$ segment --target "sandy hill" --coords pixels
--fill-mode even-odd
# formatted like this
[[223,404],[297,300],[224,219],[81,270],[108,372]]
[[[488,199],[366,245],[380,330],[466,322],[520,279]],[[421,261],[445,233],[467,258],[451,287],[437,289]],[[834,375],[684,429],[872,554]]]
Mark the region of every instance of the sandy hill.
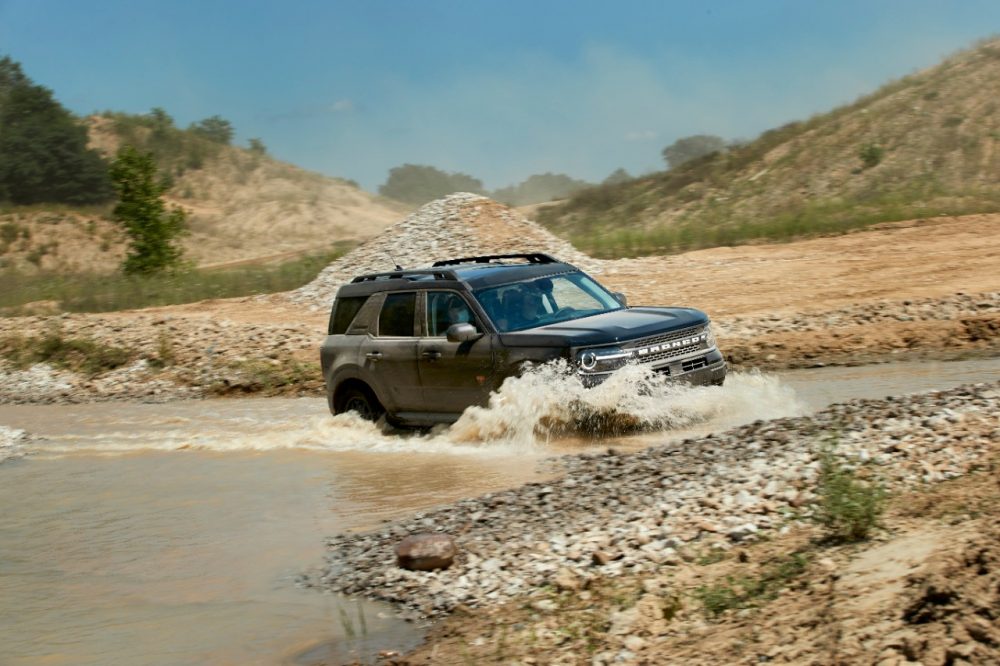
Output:
[[427,267],[437,260],[473,255],[524,252],[544,252],[591,271],[599,270],[598,263],[511,208],[483,196],[466,193],[456,193],[427,204],[374,238],[332,263],[312,282],[291,294],[293,301],[310,303],[317,307],[327,308],[340,285],[363,273],[391,270],[395,262],[406,268]]
[[618,185],[593,188],[573,196],[568,202],[539,211],[538,221],[595,255],[660,254],[664,251],[733,244],[759,238],[779,239],[809,233],[835,231],[883,221],[1000,210],[1000,39],[994,39],[951,57],[935,67],[897,80],[847,106],[767,132],[748,144],[691,162],[674,169]]
[[[339,241],[363,242],[400,218],[408,210],[397,203],[367,193],[347,181],[311,172],[235,146],[215,146],[195,168],[176,169],[167,196],[169,203],[188,210],[191,234],[183,240],[187,257],[200,266],[324,251]],[[110,220],[110,207],[79,210],[51,206],[16,209],[0,214],[0,262],[23,270],[110,271],[117,268],[125,252],[125,239],[120,229]],[[91,145],[107,156],[113,156],[122,141],[112,118],[95,116],[88,119]]]

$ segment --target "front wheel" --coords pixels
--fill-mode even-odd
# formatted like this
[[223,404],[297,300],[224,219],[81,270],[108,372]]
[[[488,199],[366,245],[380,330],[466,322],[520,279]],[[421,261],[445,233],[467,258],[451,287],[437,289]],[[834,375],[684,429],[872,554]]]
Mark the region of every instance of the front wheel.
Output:
[[340,405],[337,412],[342,413],[353,411],[359,415],[362,419],[370,421],[376,421],[384,414],[384,409],[375,397],[368,391],[358,388],[351,388],[346,390],[340,401]]

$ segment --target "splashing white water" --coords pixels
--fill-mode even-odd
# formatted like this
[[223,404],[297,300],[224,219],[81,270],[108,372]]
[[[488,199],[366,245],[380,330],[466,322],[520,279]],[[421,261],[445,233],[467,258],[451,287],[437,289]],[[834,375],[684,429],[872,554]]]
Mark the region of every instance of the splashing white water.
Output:
[[587,389],[562,363],[535,367],[520,377],[510,379],[491,398],[489,406],[469,408],[454,425],[426,431],[397,431],[365,421],[353,413],[329,417],[322,400],[218,401],[115,410],[102,425],[83,431],[75,427],[46,437],[36,445],[41,454],[93,453],[120,454],[144,450],[196,450],[220,452],[295,450],[326,452],[344,451],[468,455],[545,455],[547,442],[598,438],[602,443],[619,434],[674,431],[696,427],[701,431],[726,428],[750,421],[802,414],[806,410],[793,391],[775,377],[756,373],[731,373],[724,386],[696,387],[670,382],[640,366],[626,367],[598,386]]
[[534,442],[568,434],[601,437],[641,431],[670,430],[715,422],[722,428],[749,421],[805,414],[806,408],[791,389],[774,377],[755,372],[730,374],[724,386],[693,386],[675,382],[642,366],[626,366],[598,386],[587,388],[561,362],[536,367],[520,377],[510,379],[492,396],[488,407],[469,408],[447,433],[451,440],[457,442]]

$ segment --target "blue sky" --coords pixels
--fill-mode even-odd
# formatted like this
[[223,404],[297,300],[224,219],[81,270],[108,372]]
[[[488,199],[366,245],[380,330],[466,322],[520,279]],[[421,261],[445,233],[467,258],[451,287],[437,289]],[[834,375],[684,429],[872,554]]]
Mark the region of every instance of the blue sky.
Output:
[[345,1],[285,0],[0,0],[0,52],[18,60],[33,80],[54,90],[61,102],[79,115],[107,109],[139,113],[163,106],[181,126],[217,113],[234,123],[239,144],[259,136],[274,156],[326,174],[355,179],[372,191],[385,180],[389,167],[409,162],[469,173],[493,188],[518,182],[530,174],[554,171],[597,182],[619,166],[635,174],[663,168],[661,149],[679,137],[701,132],[748,139],[762,131],[845,103],[889,80],[930,65],[979,38],[1000,33],[1000,3],[995,0],[723,0],[683,1],[502,0]]

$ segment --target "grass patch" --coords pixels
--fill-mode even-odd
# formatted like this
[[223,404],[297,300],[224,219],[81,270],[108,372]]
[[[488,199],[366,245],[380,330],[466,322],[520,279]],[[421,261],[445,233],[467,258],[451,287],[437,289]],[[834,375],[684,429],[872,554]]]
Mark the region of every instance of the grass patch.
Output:
[[332,251],[303,257],[277,265],[249,265],[220,269],[198,269],[157,276],[138,276],[86,274],[82,275],[37,274],[31,275],[10,271],[0,273],[0,307],[9,315],[20,315],[19,307],[35,301],[56,301],[63,312],[104,312],[192,302],[213,298],[226,298],[286,291],[302,286],[311,280],[328,264],[346,251],[346,246]]
[[23,369],[38,363],[45,363],[60,368],[93,376],[122,366],[128,363],[133,355],[131,351],[124,348],[103,344],[87,338],[66,338],[57,330],[44,335],[35,337],[13,336],[0,339],[0,355],[13,363],[15,367]]
[[278,363],[257,359],[229,363],[225,377],[210,387],[208,392],[220,395],[230,395],[246,393],[281,394],[307,389],[318,382],[315,364],[308,364],[293,360]]
[[829,449],[821,454],[821,465],[817,488],[819,497],[813,518],[825,528],[828,540],[835,542],[854,542],[866,539],[878,525],[885,508],[886,493],[880,484],[859,480],[855,471],[842,465]]
[[807,553],[797,552],[784,557],[778,558],[767,565],[758,576],[727,577],[725,582],[697,588],[694,593],[708,617],[715,618],[729,610],[757,607],[776,598],[782,589],[786,587],[806,571],[810,558]]
[[725,207],[707,208],[696,215],[671,225],[645,229],[624,227],[625,221],[609,216],[607,223],[595,224],[577,233],[571,232],[566,235],[576,247],[596,257],[613,258],[669,254],[713,247],[732,246],[758,242],[782,242],[821,235],[840,234],[882,223],[941,216],[958,216],[1000,210],[1000,191],[981,190],[961,192],[944,192],[932,183],[917,183],[907,190],[883,193],[875,192],[853,198],[811,201],[766,218],[745,218]]

